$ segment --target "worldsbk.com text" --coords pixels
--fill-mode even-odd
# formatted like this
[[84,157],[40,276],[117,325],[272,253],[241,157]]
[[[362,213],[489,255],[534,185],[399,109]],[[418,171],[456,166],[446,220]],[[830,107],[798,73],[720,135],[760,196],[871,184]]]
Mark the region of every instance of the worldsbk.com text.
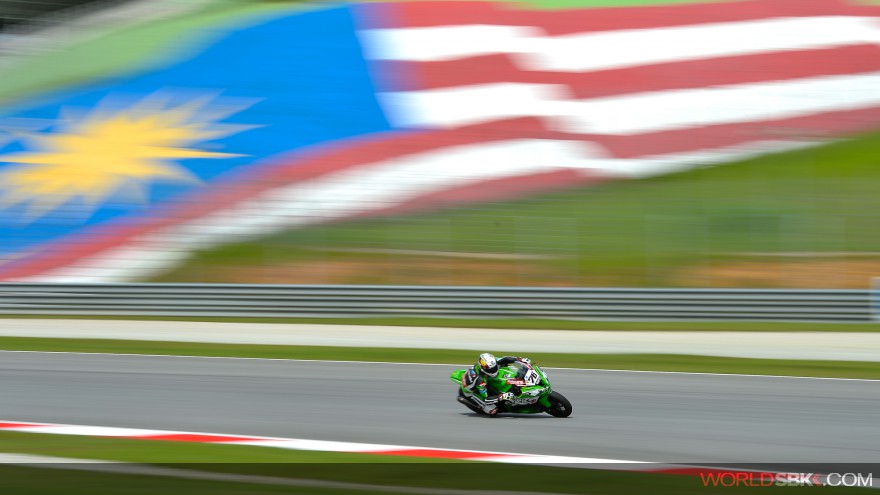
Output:
[[700,472],[703,485],[717,487],[739,487],[800,486],[831,486],[854,487],[872,487],[873,473],[864,474],[860,473],[788,473],[766,472],[720,471]]

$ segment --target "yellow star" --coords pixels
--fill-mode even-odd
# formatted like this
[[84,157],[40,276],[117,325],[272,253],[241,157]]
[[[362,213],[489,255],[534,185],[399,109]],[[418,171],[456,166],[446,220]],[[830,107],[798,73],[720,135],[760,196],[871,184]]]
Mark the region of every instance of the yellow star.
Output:
[[228,158],[242,155],[204,151],[194,147],[196,143],[229,135],[251,127],[216,123],[215,121],[241,109],[202,112],[210,98],[201,98],[185,104],[170,107],[164,102],[148,99],[135,106],[110,112],[99,108],[83,119],[71,122],[59,131],[27,135],[24,139],[29,145],[30,151],[0,155],[0,162],[18,164],[0,173],[0,207],[27,204],[26,219],[33,220],[76,198],[81,198],[90,213],[106,198],[120,191],[136,201],[145,202],[148,184],[154,180],[197,182],[198,178],[186,169],[176,164],[176,160],[192,158]]

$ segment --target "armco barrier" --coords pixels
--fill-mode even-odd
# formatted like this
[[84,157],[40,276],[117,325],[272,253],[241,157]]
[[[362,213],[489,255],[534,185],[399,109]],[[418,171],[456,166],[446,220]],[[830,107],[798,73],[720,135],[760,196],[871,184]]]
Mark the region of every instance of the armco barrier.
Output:
[[870,291],[862,290],[688,289],[554,288],[496,287],[297,285],[170,284],[34,284],[0,283],[0,314],[207,316],[266,317],[342,317],[421,316],[495,318],[533,317],[596,320],[717,320],[866,322],[872,319]]

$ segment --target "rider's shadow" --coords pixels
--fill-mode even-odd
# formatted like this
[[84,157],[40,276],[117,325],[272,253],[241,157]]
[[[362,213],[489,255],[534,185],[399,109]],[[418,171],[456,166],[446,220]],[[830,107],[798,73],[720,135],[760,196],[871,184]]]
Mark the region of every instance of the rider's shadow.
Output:
[[558,419],[548,415],[528,414],[504,413],[499,413],[496,417],[492,417],[485,415],[472,412],[462,412],[458,414],[465,416],[484,418],[488,420],[517,419],[528,420],[551,419]]

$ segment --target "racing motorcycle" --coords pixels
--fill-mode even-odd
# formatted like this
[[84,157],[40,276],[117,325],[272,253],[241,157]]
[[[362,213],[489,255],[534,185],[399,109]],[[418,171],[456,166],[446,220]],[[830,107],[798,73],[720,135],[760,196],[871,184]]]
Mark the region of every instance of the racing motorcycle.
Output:
[[[545,372],[535,364],[522,361],[517,361],[507,366],[500,367],[496,376],[488,378],[488,387],[501,395],[511,391],[513,397],[506,400],[497,400],[498,412],[534,414],[545,412],[555,417],[569,417],[572,413],[572,405],[563,395],[553,390]],[[476,400],[466,394],[461,384],[467,369],[452,372],[450,379],[459,385],[457,401],[461,403],[477,414],[488,415]]]

